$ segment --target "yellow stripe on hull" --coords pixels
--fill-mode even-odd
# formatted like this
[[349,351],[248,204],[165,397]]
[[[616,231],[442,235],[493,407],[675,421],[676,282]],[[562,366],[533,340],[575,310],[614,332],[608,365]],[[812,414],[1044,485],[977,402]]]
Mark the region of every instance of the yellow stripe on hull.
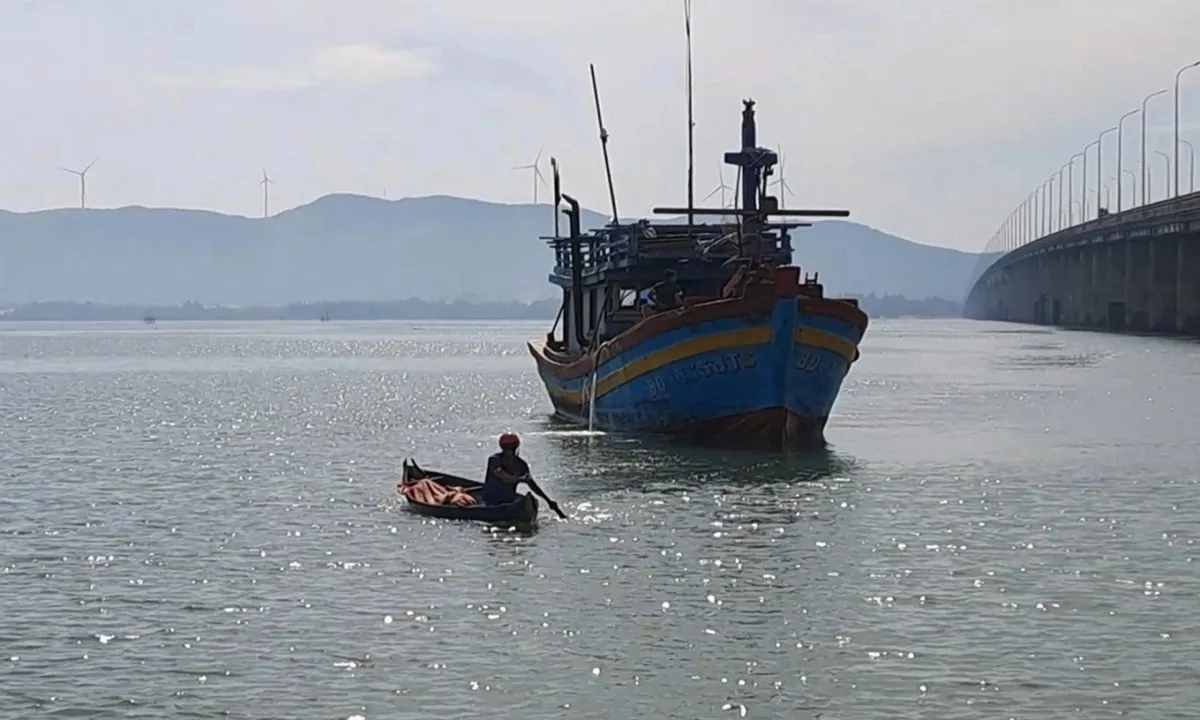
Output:
[[794,336],[794,341],[797,345],[814,347],[831,351],[840,355],[850,363],[855,362],[860,354],[856,344],[828,332],[809,328],[796,329]]
[[[662,367],[713,351],[735,349],[767,344],[771,342],[772,330],[768,327],[755,327],[689,339],[634,361],[598,379],[596,383],[596,399],[606,394]],[[586,389],[591,380],[585,377],[583,390],[570,390],[557,388],[547,383],[547,389],[551,396],[564,402],[580,406],[587,402],[588,393]]]
[[[598,379],[596,383],[596,398],[600,398],[618,388],[668,365],[689,359],[708,352],[771,345],[773,332],[771,327],[755,327],[689,339],[634,361]],[[812,329],[800,329],[795,332],[794,341],[800,345],[829,350],[843,356],[851,364],[858,358],[858,350],[855,344],[828,332]],[[587,403],[590,379],[585,378],[583,389],[574,390],[556,387],[552,376],[547,379],[547,390],[553,399],[572,405],[581,406]]]

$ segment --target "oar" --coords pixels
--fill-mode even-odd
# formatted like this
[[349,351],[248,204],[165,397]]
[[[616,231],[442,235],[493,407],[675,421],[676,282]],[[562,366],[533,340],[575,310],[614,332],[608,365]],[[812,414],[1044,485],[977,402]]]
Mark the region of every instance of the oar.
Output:
[[530,476],[526,475],[522,481],[538,496],[544,500],[547,504],[561,519],[566,520],[567,516],[559,507],[557,503],[548,497],[544,492]]

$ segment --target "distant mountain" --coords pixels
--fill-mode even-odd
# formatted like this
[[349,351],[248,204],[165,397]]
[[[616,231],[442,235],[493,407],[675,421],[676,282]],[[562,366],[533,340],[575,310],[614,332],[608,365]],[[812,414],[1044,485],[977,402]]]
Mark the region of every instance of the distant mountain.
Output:
[[[507,205],[443,196],[388,200],[345,194],[331,195],[264,220],[193,210],[134,207],[104,210],[61,209],[28,213],[0,212],[0,306],[42,301],[85,301],[121,304],[174,305],[189,301],[229,305],[276,305],[337,300],[386,301],[408,298],[431,300],[529,301],[553,296],[546,279],[553,258],[539,235],[551,235],[553,219],[549,205]],[[829,221],[795,233],[796,261],[808,272],[818,271],[830,293],[960,299],[979,256],[915,243],[851,222]],[[584,210],[584,228],[598,227],[608,221],[602,214]]]

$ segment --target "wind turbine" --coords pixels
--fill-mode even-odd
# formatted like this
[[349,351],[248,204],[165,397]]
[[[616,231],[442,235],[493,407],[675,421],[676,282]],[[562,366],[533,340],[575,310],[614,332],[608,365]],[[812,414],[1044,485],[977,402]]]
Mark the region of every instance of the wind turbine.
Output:
[[527,165],[515,166],[514,170],[533,170],[533,201],[536,205],[538,198],[538,192],[539,182],[543,185],[548,185],[540,170],[540,159],[544,148],[538,150],[538,152],[533,163]]
[[60,166],[59,169],[78,176],[80,180],[80,209],[86,209],[86,175],[95,163],[98,158],[94,158],[83,170],[75,170]]
[[790,194],[795,195],[791,187],[787,182],[785,176],[785,165],[786,157],[780,147],[776,146],[780,159],[779,165],[778,178],[771,184],[779,187],[779,193],[778,204],[780,209],[785,208],[785,195]]
[[727,207],[726,200],[726,192],[732,192],[734,189],[726,184],[723,178],[723,169],[719,165],[719,185],[708,194],[702,201],[703,202],[708,200],[715,195],[719,194],[720,196],[721,207],[723,208]]
[[262,174],[262,180],[258,183],[263,189],[263,218],[265,219],[269,217],[269,187],[273,182],[269,177],[264,167]]

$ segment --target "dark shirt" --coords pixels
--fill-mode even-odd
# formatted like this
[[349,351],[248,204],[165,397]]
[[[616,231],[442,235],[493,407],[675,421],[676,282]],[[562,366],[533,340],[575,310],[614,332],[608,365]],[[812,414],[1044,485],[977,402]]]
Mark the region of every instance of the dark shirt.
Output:
[[512,457],[510,467],[504,468],[502,453],[496,453],[488,458],[483,491],[483,501],[485,505],[495,505],[511,503],[517,500],[517,483],[507,482],[496,475],[496,470],[503,468],[506,473],[511,476],[521,476],[528,475],[530,471],[528,464],[518,456]]
[[678,306],[680,290],[678,283],[670,280],[664,280],[654,285],[651,290],[650,294],[650,298],[655,307],[659,309],[670,309]]

